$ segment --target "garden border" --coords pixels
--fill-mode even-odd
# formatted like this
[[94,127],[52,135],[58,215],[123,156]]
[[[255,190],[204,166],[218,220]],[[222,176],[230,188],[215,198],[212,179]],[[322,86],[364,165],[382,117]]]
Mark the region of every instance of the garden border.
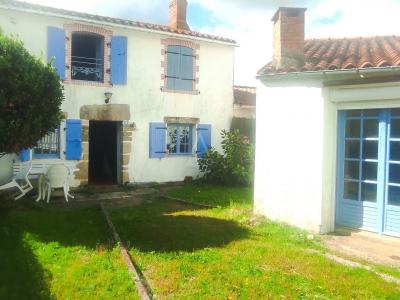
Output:
[[128,268],[128,270],[135,285],[138,293],[141,300],[148,300],[153,299],[151,290],[149,285],[143,274],[139,269],[127,250],[117,231],[105,206],[103,202],[100,205],[101,210],[113,235],[114,239],[119,245],[121,249],[121,256],[125,262]]
[[183,203],[189,205],[191,205],[206,208],[211,209],[220,208],[220,206],[215,206],[204,204],[197,203],[195,202],[191,202],[191,201],[178,198],[168,196],[164,195],[161,194],[160,197],[170,200],[171,200]]

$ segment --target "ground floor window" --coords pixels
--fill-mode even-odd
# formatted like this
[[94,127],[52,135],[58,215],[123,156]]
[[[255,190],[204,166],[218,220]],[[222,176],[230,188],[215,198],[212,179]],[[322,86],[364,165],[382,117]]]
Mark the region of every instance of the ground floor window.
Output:
[[393,235],[400,235],[400,109],[372,109],[368,110],[352,110],[340,112],[339,125],[338,153],[339,157],[338,172],[338,199],[337,220],[339,224],[386,233]]
[[56,128],[54,131],[50,132],[45,136],[38,142],[36,147],[33,148],[33,153],[32,151],[33,158],[60,158],[60,128]]
[[170,155],[178,155],[180,154],[185,155],[192,154],[192,149],[193,131],[192,129],[193,125],[183,124],[168,124],[167,129],[167,149]]

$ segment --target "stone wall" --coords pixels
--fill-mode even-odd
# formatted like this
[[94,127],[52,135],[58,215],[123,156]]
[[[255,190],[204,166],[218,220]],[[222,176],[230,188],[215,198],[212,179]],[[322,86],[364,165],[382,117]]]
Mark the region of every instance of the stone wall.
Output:
[[75,179],[80,182],[79,183],[80,187],[88,184],[89,176],[89,121],[87,120],[82,120],[82,157],[81,161],[77,164],[77,169],[79,169],[75,174]]
[[123,125],[122,130],[122,145],[121,149],[122,153],[121,152],[122,162],[121,164],[122,168],[122,182],[123,184],[131,182],[130,181],[130,175],[129,170],[130,158],[132,150],[132,136],[134,128],[134,126],[132,125]]

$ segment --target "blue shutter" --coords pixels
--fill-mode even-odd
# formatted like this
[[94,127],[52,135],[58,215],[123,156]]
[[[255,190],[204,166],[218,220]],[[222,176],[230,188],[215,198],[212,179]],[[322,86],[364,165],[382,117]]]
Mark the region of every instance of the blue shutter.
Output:
[[76,120],[68,119],[66,122],[66,159],[69,160],[81,160],[82,152],[82,124],[81,120]]
[[[184,79],[188,79],[193,80],[193,62],[194,58],[192,54],[192,52],[190,55],[184,54],[181,55],[181,78]],[[193,53],[193,50],[189,48],[190,49]]]
[[150,123],[150,133],[149,146],[150,150],[149,152],[150,158],[164,158],[166,155],[166,134],[167,128],[165,123]]
[[199,124],[197,127],[197,152],[198,156],[202,156],[212,147],[211,142],[211,125],[207,124]]
[[[188,91],[192,91],[193,89],[193,82],[194,84],[193,77],[193,61],[194,57],[191,55],[182,54],[181,57],[181,79],[180,90]],[[189,50],[194,51],[192,49],[188,48]]]
[[22,162],[30,161],[31,159],[31,150],[29,149],[24,149],[22,150],[21,150],[20,154],[20,158]]
[[111,40],[111,82],[114,84],[126,84],[127,82],[127,36],[113,36]]
[[51,62],[53,58],[54,60],[52,63],[53,67],[56,69],[57,73],[61,79],[61,80],[65,80],[66,60],[66,35],[64,30],[60,28],[52,27],[48,27],[48,51],[47,56],[48,58],[48,62]]
[[171,90],[173,90],[177,89],[177,85],[180,79],[180,47],[178,46],[169,46],[168,49],[168,55],[167,62],[168,60],[167,73],[167,88]]

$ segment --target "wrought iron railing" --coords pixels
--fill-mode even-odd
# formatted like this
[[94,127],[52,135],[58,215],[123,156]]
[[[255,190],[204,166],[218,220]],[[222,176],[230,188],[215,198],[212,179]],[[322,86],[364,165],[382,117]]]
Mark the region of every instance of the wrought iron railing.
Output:
[[36,158],[48,158],[52,157],[54,158],[59,157],[60,153],[60,130],[61,129],[57,128],[52,132],[50,132],[39,141],[38,141],[37,145],[33,148],[33,157]]
[[71,75],[72,79],[76,80],[97,81],[103,81],[104,64],[103,59],[91,58],[75,56],[72,56],[71,66],[72,64]]

